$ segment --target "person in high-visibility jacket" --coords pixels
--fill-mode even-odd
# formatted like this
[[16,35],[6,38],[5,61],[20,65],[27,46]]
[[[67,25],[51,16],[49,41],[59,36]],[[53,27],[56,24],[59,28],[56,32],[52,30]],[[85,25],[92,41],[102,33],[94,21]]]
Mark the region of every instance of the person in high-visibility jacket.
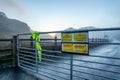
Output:
[[40,40],[39,33],[37,32],[32,32],[32,39],[35,39],[36,40],[35,45],[35,46],[37,50],[37,54],[39,58],[37,59],[40,61],[41,61],[42,55],[41,57],[42,53],[42,49],[40,45]]

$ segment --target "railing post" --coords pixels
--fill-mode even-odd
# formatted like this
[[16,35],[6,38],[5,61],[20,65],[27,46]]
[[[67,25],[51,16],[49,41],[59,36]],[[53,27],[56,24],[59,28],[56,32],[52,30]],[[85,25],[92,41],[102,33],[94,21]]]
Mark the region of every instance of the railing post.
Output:
[[70,59],[70,80],[73,80],[73,54],[71,54]]
[[57,50],[57,36],[55,36],[55,50]]
[[[35,54],[36,60],[36,73],[38,73],[38,53],[36,52],[38,52],[36,48],[36,45],[35,47],[35,52],[36,56]],[[36,39],[35,42],[36,44]]]
[[13,42],[12,40],[13,44],[13,47],[12,45],[13,49],[13,59],[14,57],[13,61],[13,65],[14,67],[18,67],[17,62],[17,36],[13,36]]
[[33,48],[34,47],[33,43],[33,39],[31,35],[30,39],[31,38],[30,48],[31,46]]

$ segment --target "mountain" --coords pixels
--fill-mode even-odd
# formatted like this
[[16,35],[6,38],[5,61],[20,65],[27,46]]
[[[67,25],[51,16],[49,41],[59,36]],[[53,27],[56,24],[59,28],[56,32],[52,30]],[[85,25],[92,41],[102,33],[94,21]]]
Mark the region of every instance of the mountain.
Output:
[[15,19],[11,19],[6,16],[3,12],[0,12],[0,34],[2,34],[0,37],[2,37],[2,38],[6,36],[7,34],[7,36],[14,35],[22,33],[30,33],[31,31],[30,27],[25,23]]
[[9,34],[16,34],[23,33],[27,33],[31,32],[31,30],[27,24],[23,22],[13,19],[9,19],[3,12],[0,12],[0,33]]
[[[31,33],[32,31],[29,26],[25,23],[15,19],[11,19],[6,16],[5,14],[6,13],[0,12],[0,38],[3,38],[1,39],[6,38],[12,38],[13,35],[15,35],[23,33]],[[51,39],[52,37],[47,34],[40,34],[40,37],[46,39],[47,38]],[[31,35],[27,36],[22,36],[22,38],[29,38],[30,36]]]
[[72,27],[70,27],[66,29],[63,31],[68,31],[77,30]]
[[95,29],[97,27],[91,26],[88,26],[79,28],[81,30],[86,30],[91,29]]

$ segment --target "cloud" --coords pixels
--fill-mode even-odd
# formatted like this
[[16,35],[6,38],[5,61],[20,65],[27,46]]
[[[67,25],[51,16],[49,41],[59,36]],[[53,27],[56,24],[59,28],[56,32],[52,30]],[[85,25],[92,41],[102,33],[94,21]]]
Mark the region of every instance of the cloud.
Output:
[[0,0],[0,7],[3,7],[4,9],[14,11],[18,14],[24,14],[25,12],[23,6],[14,0]]

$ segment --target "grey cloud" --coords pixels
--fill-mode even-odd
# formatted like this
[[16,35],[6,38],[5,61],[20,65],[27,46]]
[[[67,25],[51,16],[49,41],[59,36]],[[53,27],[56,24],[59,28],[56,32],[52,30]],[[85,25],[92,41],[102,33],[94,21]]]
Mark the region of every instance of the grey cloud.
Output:
[[25,11],[22,5],[17,2],[18,1],[12,0],[0,0],[0,7],[2,7],[7,10],[10,9],[8,10],[14,11],[18,14],[24,14]]

